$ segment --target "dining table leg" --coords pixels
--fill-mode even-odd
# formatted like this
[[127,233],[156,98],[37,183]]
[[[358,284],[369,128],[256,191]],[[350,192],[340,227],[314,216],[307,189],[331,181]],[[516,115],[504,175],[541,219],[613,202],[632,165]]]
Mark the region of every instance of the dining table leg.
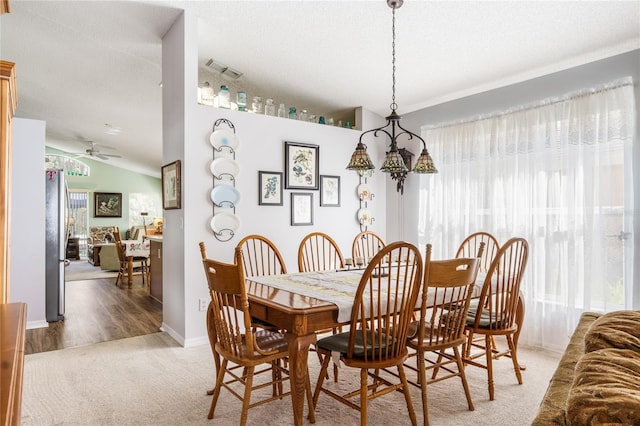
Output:
[[128,263],[128,287],[131,288],[132,288],[133,282],[133,256],[129,256],[127,257]]
[[[304,418],[304,407],[306,384],[306,380],[308,380],[308,354],[310,345],[316,343],[316,337],[315,333],[304,335],[298,335],[291,333],[286,333],[286,337],[289,349],[289,361],[290,377],[291,395],[294,417],[294,425],[301,426]],[[311,423],[316,422],[312,412],[310,417]],[[310,413],[314,407],[309,407]]]

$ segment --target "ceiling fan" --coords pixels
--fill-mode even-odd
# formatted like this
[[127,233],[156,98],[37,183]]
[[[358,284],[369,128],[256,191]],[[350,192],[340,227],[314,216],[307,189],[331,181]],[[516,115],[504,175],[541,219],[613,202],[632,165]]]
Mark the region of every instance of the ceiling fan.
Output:
[[86,143],[91,145],[84,152],[74,153],[75,155],[87,157],[95,157],[103,160],[107,160],[111,157],[112,158],[121,158],[121,156],[116,154],[105,154],[99,151],[98,147],[101,147],[109,149],[113,149],[114,148],[104,145],[98,144],[92,141],[86,141]]

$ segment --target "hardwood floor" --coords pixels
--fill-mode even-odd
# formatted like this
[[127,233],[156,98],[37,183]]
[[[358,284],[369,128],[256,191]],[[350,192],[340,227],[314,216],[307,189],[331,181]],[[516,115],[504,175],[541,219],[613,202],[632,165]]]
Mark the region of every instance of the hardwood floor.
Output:
[[141,276],[135,276],[133,288],[120,288],[114,285],[115,278],[66,282],[66,295],[65,320],[52,323],[48,327],[27,330],[25,353],[28,354],[48,351],[149,334],[160,331],[162,319],[162,306],[149,297],[148,287],[142,287]]

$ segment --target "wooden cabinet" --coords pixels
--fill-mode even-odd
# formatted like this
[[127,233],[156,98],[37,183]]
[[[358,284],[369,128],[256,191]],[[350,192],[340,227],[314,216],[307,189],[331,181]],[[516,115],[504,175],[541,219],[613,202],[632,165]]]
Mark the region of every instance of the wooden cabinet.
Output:
[[8,304],[0,304],[0,426],[19,425],[21,420],[21,408],[26,326],[26,303],[12,303]]
[[71,259],[80,260],[79,243],[79,238],[68,238],[66,250],[66,259]]
[[163,297],[163,291],[162,250],[163,245],[161,237],[151,237],[150,239],[150,296],[155,300],[162,303]]
[[[8,303],[9,297],[9,259],[10,187],[11,165],[11,131],[12,119],[17,106],[17,98],[15,68],[15,63],[0,60],[0,303]],[[7,10],[9,2],[5,2]]]

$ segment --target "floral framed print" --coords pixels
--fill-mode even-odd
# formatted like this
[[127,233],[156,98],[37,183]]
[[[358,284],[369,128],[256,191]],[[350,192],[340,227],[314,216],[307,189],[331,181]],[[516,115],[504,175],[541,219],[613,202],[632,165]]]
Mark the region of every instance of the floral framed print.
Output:
[[302,189],[317,190],[319,177],[319,146],[315,145],[291,142],[285,142],[285,189]]
[[122,193],[112,193],[96,192],[94,195],[94,217],[122,217]]
[[291,193],[291,226],[302,226],[313,225],[313,193]]
[[320,206],[331,207],[340,207],[340,176],[332,176],[324,175],[320,177]]
[[283,206],[283,201],[282,172],[260,171],[258,172],[259,178],[259,205],[264,205]]
[[161,179],[162,177],[162,195],[163,209],[181,209],[181,178],[180,159],[173,162],[166,165],[162,166]]

